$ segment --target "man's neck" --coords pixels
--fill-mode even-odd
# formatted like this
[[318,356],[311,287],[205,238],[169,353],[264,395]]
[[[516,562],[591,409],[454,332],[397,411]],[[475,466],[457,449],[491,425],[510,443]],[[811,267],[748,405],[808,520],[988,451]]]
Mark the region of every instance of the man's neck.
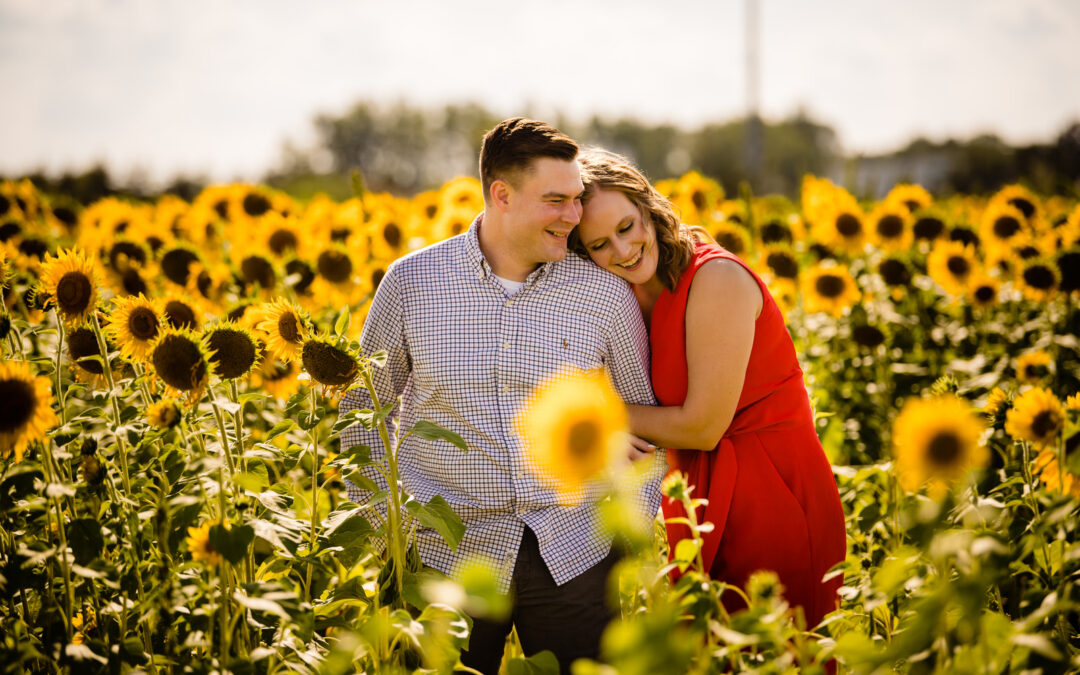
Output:
[[479,224],[478,238],[481,251],[494,274],[507,280],[523,282],[538,266],[534,263],[525,263],[515,258],[513,248],[503,234],[502,222],[490,214],[485,213]]

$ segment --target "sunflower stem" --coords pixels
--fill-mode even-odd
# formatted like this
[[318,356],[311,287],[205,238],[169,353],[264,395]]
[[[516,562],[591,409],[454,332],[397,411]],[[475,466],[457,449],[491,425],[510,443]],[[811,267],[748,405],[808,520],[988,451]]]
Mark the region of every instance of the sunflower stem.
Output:
[[67,637],[69,641],[72,635],[71,628],[71,620],[73,616],[74,597],[68,560],[68,547],[62,507],[58,499],[51,494],[50,486],[59,479],[54,473],[51,443],[44,440],[41,444],[46,461],[42,463],[46,476],[46,480],[50,487],[46,487],[46,493],[56,512],[57,533],[60,543],[59,558],[64,584],[64,624]]
[[396,459],[396,447],[391,443],[384,416],[377,415],[382,408],[374,383],[370,365],[365,364],[361,371],[365,386],[372,400],[373,408],[376,412],[378,432],[386,452],[389,475],[387,487],[390,499],[390,506],[388,510],[388,534],[390,555],[393,559],[397,595],[400,599],[404,584],[404,567],[406,559],[401,540],[402,536],[400,521],[400,497],[398,485],[399,474]]
[[58,311],[54,310],[57,322],[57,344],[54,363],[54,372],[56,383],[56,395],[59,406],[59,414],[61,426],[66,425],[66,415],[67,415],[64,390],[61,377],[62,371],[61,360],[65,334],[64,325],[59,315]]
[[233,414],[236,439],[239,450],[239,457],[242,472],[247,473],[246,451],[243,434],[243,409],[239,401],[239,396],[237,384],[235,378],[229,380],[229,388],[230,400],[238,407]]
[[[319,461],[318,432],[317,423],[308,431],[311,442],[312,480],[311,518],[310,523],[309,560],[306,571],[305,598],[309,603],[311,599],[311,589],[314,563],[313,557],[317,542],[318,491]],[[309,390],[310,413],[314,421],[317,394],[315,387],[311,386]]]

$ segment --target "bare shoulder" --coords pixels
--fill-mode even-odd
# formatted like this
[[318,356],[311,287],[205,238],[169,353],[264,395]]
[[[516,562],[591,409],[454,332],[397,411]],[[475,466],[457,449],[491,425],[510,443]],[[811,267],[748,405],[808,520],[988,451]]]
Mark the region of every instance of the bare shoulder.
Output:
[[752,275],[740,263],[726,259],[714,259],[703,264],[694,275],[688,302],[695,304],[706,304],[715,310],[718,306],[734,309],[749,306],[756,318],[760,313],[763,305],[763,298],[759,285]]

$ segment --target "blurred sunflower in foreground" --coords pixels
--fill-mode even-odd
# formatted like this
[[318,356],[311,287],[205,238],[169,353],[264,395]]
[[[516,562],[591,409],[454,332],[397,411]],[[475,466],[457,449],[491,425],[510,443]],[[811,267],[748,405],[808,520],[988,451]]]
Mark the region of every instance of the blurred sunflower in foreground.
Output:
[[985,466],[989,459],[989,453],[979,440],[985,426],[977,419],[971,404],[951,393],[927,399],[909,399],[894,422],[892,434],[897,475],[901,485],[906,491],[915,491],[927,483],[932,497],[941,498],[953,484],[964,478],[971,471]]
[[582,498],[581,489],[587,481],[599,477],[619,460],[625,451],[627,440],[627,418],[625,406],[603,372],[573,371],[550,378],[538,388],[531,399],[520,411],[517,424],[533,469],[559,492],[561,499],[571,505]]
[[30,442],[44,439],[47,431],[59,423],[53,410],[50,384],[47,378],[34,376],[27,362],[0,361],[0,400],[3,404],[0,408],[0,457],[6,459],[14,455],[15,462],[21,461]]

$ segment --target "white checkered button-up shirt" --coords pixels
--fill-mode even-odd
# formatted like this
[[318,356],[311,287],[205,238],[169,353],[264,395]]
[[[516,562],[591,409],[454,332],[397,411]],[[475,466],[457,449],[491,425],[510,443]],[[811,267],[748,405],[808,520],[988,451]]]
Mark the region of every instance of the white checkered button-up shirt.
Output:
[[[470,449],[465,453],[446,442],[409,437],[399,450],[399,474],[404,489],[423,503],[440,494],[461,518],[467,529],[456,552],[452,552],[435,530],[418,529],[419,552],[424,562],[450,575],[466,559],[479,557],[494,565],[501,588],[508,589],[525,524],[536,533],[544,560],[558,585],[574,578],[607,556],[612,537],[602,531],[596,507],[600,491],[592,489],[579,507],[560,506],[558,495],[529,471],[514,424],[520,410],[543,380],[570,365],[583,369],[606,368],[618,393],[630,404],[656,404],[648,376],[648,339],[636,301],[627,283],[571,253],[564,260],[539,266],[513,296],[498,283],[481,251],[478,239],[482,213],[466,233],[413,253],[391,264],[377,291],[360,340],[365,353],[388,351],[386,367],[375,370],[375,387],[384,405],[400,396],[399,423],[403,431],[424,419],[460,434]],[[652,475],[637,498],[641,517],[651,519],[660,505],[659,485],[667,466],[660,451]],[[377,434],[356,424],[342,432],[342,449],[361,444],[371,447],[373,459],[385,455]],[[341,399],[340,412],[372,407],[366,390],[356,388]],[[368,494],[349,483],[349,498],[362,504]]]

